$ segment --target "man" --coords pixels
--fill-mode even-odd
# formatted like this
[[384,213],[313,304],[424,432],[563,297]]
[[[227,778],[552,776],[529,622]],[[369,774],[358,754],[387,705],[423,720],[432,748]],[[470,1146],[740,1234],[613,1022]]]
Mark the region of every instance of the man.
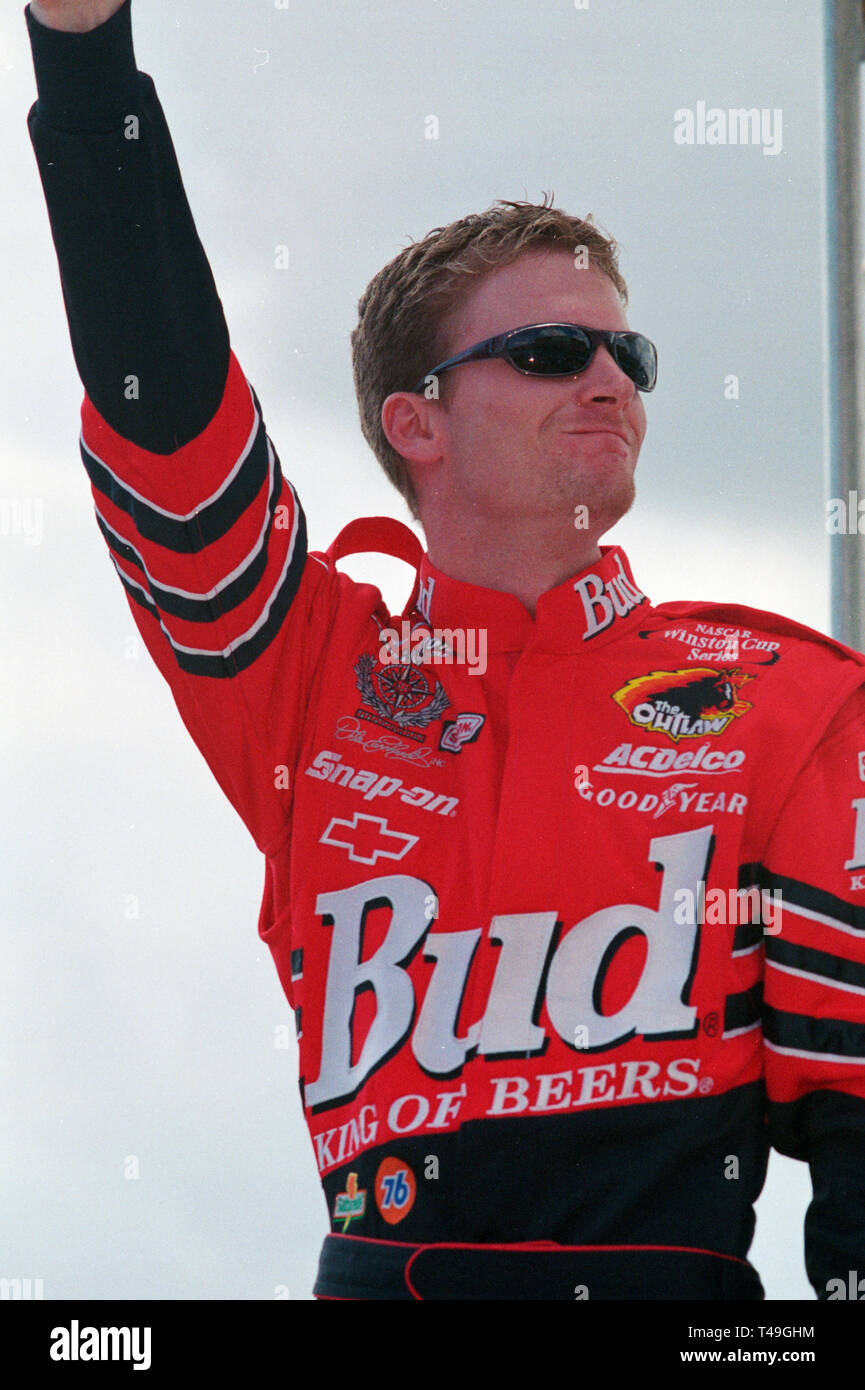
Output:
[[[865,1258],[865,816],[860,749],[865,749],[865,658],[779,616],[705,602],[650,606],[620,550],[598,542],[630,505],[657,359],[651,342],[628,328],[614,245],[592,225],[544,205],[504,203],[431,233],[385,266],[363,295],[352,345],[363,433],[427,533],[429,553],[403,524],[383,517],[351,522],[326,553],[307,553],[304,515],[267,436],[258,401],[235,358],[151,79],[135,70],[128,3],[36,0],[26,10],[40,97],[29,118],[60,264],[73,348],[83,381],[82,450],[102,531],[139,628],[205,758],[266,858],[260,926],[297,1019],[303,1099],[331,1222],[315,1291],[320,1298],[761,1299],[762,1285],[746,1258],[770,1144],[811,1164],[815,1195],[805,1228],[808,1276],[823,1299]],[[416,564],[418,577],[402,615],[389,615],[378,591],[337,571],[340,556],[376,547]]]

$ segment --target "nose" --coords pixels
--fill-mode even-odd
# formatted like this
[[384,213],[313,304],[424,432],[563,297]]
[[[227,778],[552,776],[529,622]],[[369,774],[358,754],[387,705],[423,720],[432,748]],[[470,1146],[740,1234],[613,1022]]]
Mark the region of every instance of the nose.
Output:
[[633,381],[621,368],[615,360],[609,347],[605,344],[599,344],[595,349],[588,368],[573,380],[581,400],[611,400],[623,405],[628,403],[637,395],[637,389]]

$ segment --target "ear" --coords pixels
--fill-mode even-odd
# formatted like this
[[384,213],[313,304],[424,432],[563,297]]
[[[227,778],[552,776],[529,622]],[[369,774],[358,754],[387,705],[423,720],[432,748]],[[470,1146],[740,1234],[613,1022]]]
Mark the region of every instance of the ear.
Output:
[[421,463],[436,462],[442,458],[443,435],[440,406],[437,400],[431,400],[417,393],[395,392],[388,396],[382,404],[381,421],[383,430],[389,442],[396,452],[409,461]]

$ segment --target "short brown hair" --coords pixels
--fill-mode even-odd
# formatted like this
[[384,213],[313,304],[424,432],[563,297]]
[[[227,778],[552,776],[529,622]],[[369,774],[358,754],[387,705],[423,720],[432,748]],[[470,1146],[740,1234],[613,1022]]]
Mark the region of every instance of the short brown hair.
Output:
[[[412,242],[372,278],[358,304],[358,323],[351,335],[354,379],[362,432],[388,477],[404,497],[414,517],[418,519],[417,498],[405,461],[388,442],[381,423],[382,402],[393,392],[411,389],[448,351],[447,336],[449,315],[482,274],[510,263],[526,251],[548,247],[571,251],[584,246],[589,265],[608,275],[626,306],[627,288],[618,268],[618,244],[596,227],[590,214],[583,220],[552,206],[553,194],[545,195],[542,204],[497,200],[482,214],[471,214],[451,224],[431,230],[420,241]],[[441,395],[448,378],[442,377]]]

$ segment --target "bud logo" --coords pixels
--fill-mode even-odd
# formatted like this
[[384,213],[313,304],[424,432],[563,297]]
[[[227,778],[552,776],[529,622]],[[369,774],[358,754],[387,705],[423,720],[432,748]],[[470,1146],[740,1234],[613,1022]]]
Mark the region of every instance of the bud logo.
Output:
[[591,573],[576,581],[572,587],[582,600],[586,627],[582,640],[588,640],[610,626],[617,617],[623,617],[646,600],[645,596],[628,577],[625,571],[621,556],[615,556],[619,573],[606,583],[597,573]]
[[416,1181],[410,1168],[400,1160],[394,1157],[388,1157],[383,1160],[377,1171],[374,1188],[377,1207],[384,1220],[389,1224],[396,1224],[406,1217],[414,1204],[416,1193]]
[[[604,1051],[634,1037],[693,1036],[697,1010],[686,1001],[695,972],[699,925],[675,922],[676,890],[698,891],[708,866],[713,827],[709,826],[650,840],[647,858],[661,870],[656,908],[640,902],[611,905],[576,923],[556,942],[557,910],[495,915],[488,928],[489,939],[501,946],[483,1015],[458,1035],[455,1026],[483,929],[432,931],[425,907],[432,888],[423,879],[405,874],[373,879],[318,896],[315,909],[331,939],[321,1020],[320,1068],[317,1078],[305,1087],[306,1104],[313,1112],[341,1103],[356,1095],[372,1072],[393,1057],[411,1035],[411,1050],[420,1068],[433,1077],[456,1075],[474,1052],[486,1058],[542,1054],[549,1044],[546,1030],[537,1021],[539,998],[544,1000],[550,1028],[572,1050],[577,1026],[589,1027],[590,1051]],[[644,954],[630,994],[614,1012],[601,1013],[603,985],[614,958],[636,935],[644,938]],[[390,906],[390,920],[384,939],[373,954],[363,958],[364,923],[372,903]],[[423,942],[423,956],[435,964],[421,1000],[417,999],[415,982],[405,967]],[[356,999],[360,992],[373,991],[376,1011],[362,1044],[355,1034]]]
[[631,723],[648,731],[665,733],[676,742],[683,738],[695,738],[723,733],[730,723],[750,710],[752,705],[739,697],[739,688],[754,677],[736,668],[695,667],[689,670],[656,671],[629,681],[611,697],[626,713]]
[[430,608],[432,600],[435,583],[434,577],[430,575],[425,582],[420,582],[416,604],[417,610],[428,624],[431,624]]
[[335,1201],[333,1215],[335,1221],[343,1220],[343,1234],[347,1231],[351,1221],[362,1217],[365,1213],[366,1199],[366,1189],[358,1190],[358,1176],[355,1171],[348,1174],[346,1185],[346,1192],[337,1194]]

